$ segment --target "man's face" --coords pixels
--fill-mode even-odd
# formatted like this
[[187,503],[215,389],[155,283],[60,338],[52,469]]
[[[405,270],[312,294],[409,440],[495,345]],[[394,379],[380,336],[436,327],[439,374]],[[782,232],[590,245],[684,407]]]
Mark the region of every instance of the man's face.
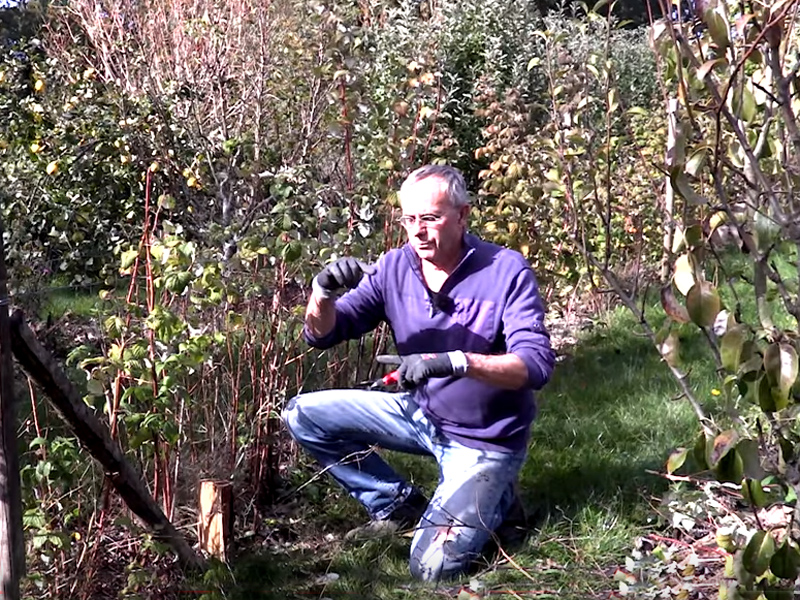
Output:
[[460,259],[462,239],[465,230],[468,207],[454,208],[446,197],[446,183],[438,177],[432,176],[416,182],[404,190],[401,199],[402,216],[401,221],[407,231],[409,242],[420,258],[441,267],[450,267]]

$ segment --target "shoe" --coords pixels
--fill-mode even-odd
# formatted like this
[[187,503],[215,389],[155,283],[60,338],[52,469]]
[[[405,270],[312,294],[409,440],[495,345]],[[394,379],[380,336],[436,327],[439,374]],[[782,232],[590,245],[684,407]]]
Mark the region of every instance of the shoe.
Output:
[[415,488],[409,495],[387,518],[373,520],[366,524],[348,531],[344,537],[347,541],[370,539],[393,535],[400,531],[408,530],[414,528],[423,515],[428,505],[428,499]]
[[507,551],[511,549],[515,549],[522,545],[529,534],[529,519],[524,507],[518,494],[515,493],[512,503],[503,522],[495,529],[494,534],[487,545],[487,549],[492,550],[496,550],[498,546]]
[[525,541],[528,534],[528,516],[518,494],[515,494],[504,520],[494,531],[498,542],[502,548],[516,546]]

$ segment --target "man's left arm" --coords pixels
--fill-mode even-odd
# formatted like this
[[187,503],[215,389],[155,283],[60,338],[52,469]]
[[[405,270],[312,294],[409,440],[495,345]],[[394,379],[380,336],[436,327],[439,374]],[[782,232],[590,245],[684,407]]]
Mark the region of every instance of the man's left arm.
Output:
[[528,369],[524,361],[517,354],[509,353],[501,355],[488,355],[472,353],[465,353],[467,361],[467,367],[466,376],[475,379],[482,381],[501,388],[514,390],[522,388],[528,382]]
[[549,380],[555,364],[555,355],[551,347],[549,335],[544,324],[545,313],[544,304],[539,293],[538,285],[533,271],[526,267],[513,279],[502,316],[503,333],[506,341],[506,353],[499,355],[489,355],[466,353],[467,365],[466,376],[506,389],[519,389],[523,387],[529,387],[535,390],[542,388]]

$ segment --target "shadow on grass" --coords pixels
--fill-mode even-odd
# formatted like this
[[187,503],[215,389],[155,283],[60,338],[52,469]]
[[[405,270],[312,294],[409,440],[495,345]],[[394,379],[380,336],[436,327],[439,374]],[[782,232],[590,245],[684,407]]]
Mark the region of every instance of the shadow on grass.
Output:
[[[521,476],[521,488],[526,505],[533,510],[571,515],[579,511],[587,503],[623,502],[632,508],[641,504],[642,496],[662,493],[667,487],[664,478],[648,474],[647,470],[662,471],[669,452],[679,445],[690,443],[698,428],[696,417],[685,399],[677,399],[679,387],[648,338],[635,332],[632,322],[627,328],[624,324],[609,328],[602,328],[586,339],[558,364],[553,379],[540,396],[540,415],[533,428],[529,454]],[[710,389],[714,370],[698,335],[688,330],[681,333],[683,360],[691,365],[694,382],[699,390]]]

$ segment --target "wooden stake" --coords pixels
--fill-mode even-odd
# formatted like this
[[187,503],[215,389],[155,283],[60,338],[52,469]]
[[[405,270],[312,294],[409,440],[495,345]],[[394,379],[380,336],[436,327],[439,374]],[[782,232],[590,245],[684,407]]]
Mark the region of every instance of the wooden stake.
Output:
[[15,402],[13,384],[13,364],[8,307],[9,303],[3,237],[4,227],[0,218],[0,587],[0,592],[4,600],[18,600],[20,596],[19,582],[25,571],[24,541],[22,526],[20,481],[15,415]]
[[198,537],[201,549],[208,554],[216,557],[223,562],[227,561],[231,543],[231,527],[233,518],[232,495],[232,487],[230,481],[204,480],[200,482],[199,503]]

